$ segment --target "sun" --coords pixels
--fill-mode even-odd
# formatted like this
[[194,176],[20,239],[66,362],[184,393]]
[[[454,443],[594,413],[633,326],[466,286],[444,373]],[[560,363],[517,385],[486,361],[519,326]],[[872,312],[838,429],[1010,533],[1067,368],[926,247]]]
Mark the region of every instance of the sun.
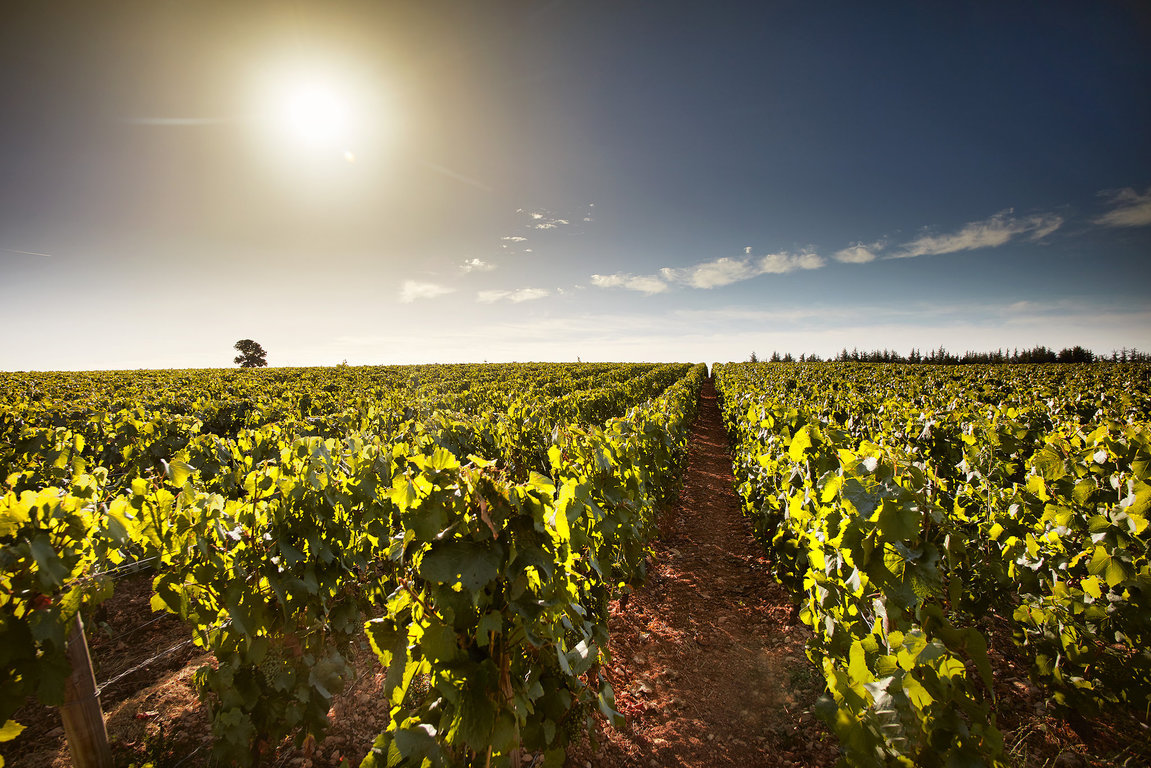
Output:
[[352,126],[351,104],[347,95],[337,84],[318,78],[302,78],[284,83],[277,98],[275,120],[278,126],[291,138],[303,145],[311,147],[345,149]]
[[247,97],[253,126],[251,139],[271,165],[294,174],[304,173],[318,180],[333,172],[342,179],[363,177],[362,169],[370,167],[394,148],[397,124],[396,107],[385,80],[353,62],[343,61],[337,56],[296,59],[268,55],[254,67],[249,81]]

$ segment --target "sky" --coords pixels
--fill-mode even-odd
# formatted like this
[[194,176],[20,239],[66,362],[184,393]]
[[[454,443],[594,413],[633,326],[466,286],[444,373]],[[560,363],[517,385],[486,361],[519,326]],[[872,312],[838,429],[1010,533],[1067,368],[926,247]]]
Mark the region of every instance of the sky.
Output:
[[1099,352],[1151,345],[1151,9],[1138,2],[988,2],[938,3],[435,0],[420,2],[118,0],[105,2],[6,0],[0,5],[0,371],[228,367],[241,337],[261,342],[272,366],[535,360],[730,361],[778,353],[833,355],[843,348],[984,350],[1081,345]]

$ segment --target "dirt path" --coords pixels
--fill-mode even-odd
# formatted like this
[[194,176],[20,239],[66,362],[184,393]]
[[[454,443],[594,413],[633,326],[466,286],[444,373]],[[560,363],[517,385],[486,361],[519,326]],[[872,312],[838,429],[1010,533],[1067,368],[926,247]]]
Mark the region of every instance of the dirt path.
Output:
[[730,456],[711,379],[704,384],[699,415],[692,434],[685,484],[678,504],[660,519],[661,538],[655,545],[656,563],[645,586],[631,595],[625,608],[614,607],[609,630],[613,663],[608,672],[621,710],[629,720],[623,732],[604,727],[598,752],[585,747],[569,752],[568,766],[633,766],[831,766],[839,753],[834,739],[810,712],[822,690],[821,679],[802,651],[808,630],[791,620],[791,604],[769,573],[762,546],[756,542],[740,513],[740,502],[734,491]]

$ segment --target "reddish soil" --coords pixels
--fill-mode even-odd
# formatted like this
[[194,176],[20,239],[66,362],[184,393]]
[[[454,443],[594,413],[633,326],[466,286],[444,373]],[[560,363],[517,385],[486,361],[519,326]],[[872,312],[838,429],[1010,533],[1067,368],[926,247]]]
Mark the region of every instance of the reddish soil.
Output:
[[832,766],[839,752],[834,738],[810,713],[823,688],[821,676],[803,654],[808,631],[792,619],[792,604],[770,574],[763,547],[754,540],[734,492],[731,460],[711,380],[706,381],[691,439],[685,482],[678,503],[664,514],[647,584],[630,595],[624,606],[614,607],[609,627],[612,663],[607,670],[620,709],[629,719],[626,729],[600,728],[598,752],[584,746],[569,752],[569,767],[593,766]]
[[[116,584],[115,594],[85,619],[85,631],[98,687],[102,685],[101,700],[112,750],[118,765],[126,766],[146,753],[152,761],[169,756],[175,760],[193,753],[206,756],[210,746],[208,720],[192,689],[192,676],[197,668],[208,662],[211,657],[189,642],[190,632],[174,615],[151,612],[151,574],[145,573],[125,577]],[[3,745],[7,764],[17,768],[67,768],[71,763],[58,710],[31,701],[14,716],[27,729],[10,744]]]
[[[769,564],[740,513],[728,448],[710,379],[705,385],[690,448],[685,483],[677,504],[663,514],[647,584],[613,607],[609,630],[612,660],[606,670],[628,722],[623,730],[597,725],[598,750],[583,742],[569,750],[568,768],[668,768],[683,766],[832,766],[839,752],[836,740],[810,712],[823,690],[822,677],[803,654],[809,631],[794,620],[789,599],[770,574]],[[212,766],[210,726],[192,685],[193,672],[212,658],[191,644],[180,645],[191,633],[172,616],[150,613],[150,575],[122,578],[114,597],[86,621],[98,684],[175,646],[181,646],[106,687],[101,698],[117,767],[192,768]],[[1014,644],[1007,622],[993,617],[979,623],[989,640],[998,700],[998,723],[1004,733],[1010,765],[1022,768],[1151,767],[1151,735],[1144,717],[1113,709],[1100,718],[1066,715],[1048,708],[1043,691],[1027,680],[1027,655]],[[388,720],[381,701],[383,675],[365,640],[354,656],[356,676],[335,700],[328,735],[320,745],[281,743],[264,764],[297,768],[357,765]],[[66,768],[71,764],[57,710],[31,702],[15,715],[28,729],[2,750],[8,765],[23,768]]]

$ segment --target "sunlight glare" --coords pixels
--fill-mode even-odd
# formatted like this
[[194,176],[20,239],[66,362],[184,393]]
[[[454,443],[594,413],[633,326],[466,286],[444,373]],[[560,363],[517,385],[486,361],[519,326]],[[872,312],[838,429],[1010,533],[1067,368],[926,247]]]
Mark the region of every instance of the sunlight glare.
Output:
[[250,137],[254,151],[278,183],[285,182],[284,193],[310,200],[333,200],[338,189],[348,194],[355,184],[369,182],[371,171],[394,151],[397,125],[396,106],[387,91],[387,82],[376,74],[369,76],[362,68],[341,60],[338,55],[306,58],[268,55],[252,71],[248,97],[254,119]]
[[307,146],[328,148],[346,141],[351,125],[351,109],[346,97],[334,84],[313,79],[293,83],[285,89],[281,97],[278,122],[294,139]]

